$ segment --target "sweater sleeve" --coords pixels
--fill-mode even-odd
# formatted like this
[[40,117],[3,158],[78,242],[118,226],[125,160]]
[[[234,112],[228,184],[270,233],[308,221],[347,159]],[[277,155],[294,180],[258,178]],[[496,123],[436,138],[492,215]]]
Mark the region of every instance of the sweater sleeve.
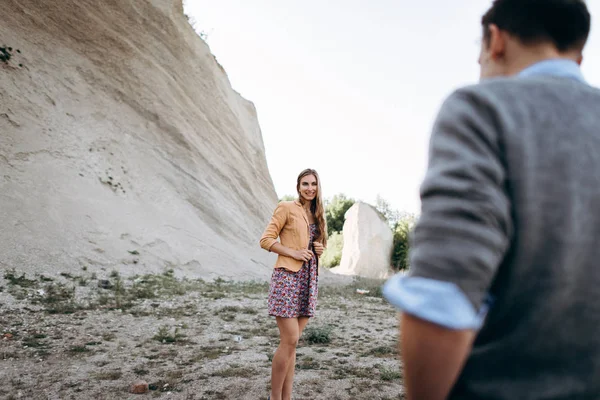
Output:
[[[410,306],[408,312],[444,326],[452,327],[451,321],[469,321],[464,327],[477,327],[481,322],[481,312],[486,310],[489,303],[488,291],[508,248],[512,233],[511,205],[506,190],[506,173],[504,165],[500,136],[501,124],[492,106],[472,93],[463,91],[454,93],[444,103],[435,122],[430,142],[429,163],[426,175],[421,187],[422,212],[411,238],[410,265],[411,271],[409,276],[402,279],[395,277],[387,283],[384,292],[389,300],[401,309]],[[431,315],[446,316],[437,319]],[[448,309],[447,304],[456,304]]]

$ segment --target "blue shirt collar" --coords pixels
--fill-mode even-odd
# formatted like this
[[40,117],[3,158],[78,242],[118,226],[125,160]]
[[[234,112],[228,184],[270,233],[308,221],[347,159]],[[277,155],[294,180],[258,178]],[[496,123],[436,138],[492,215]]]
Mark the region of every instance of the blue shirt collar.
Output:
[[534,64],[521,71],[518,75],[520,77],[525,77],[542,75],[546,75],[570,78],[581,82],[585,82],[585,80],[579,66],[575,61],[564,59],[549,59]]

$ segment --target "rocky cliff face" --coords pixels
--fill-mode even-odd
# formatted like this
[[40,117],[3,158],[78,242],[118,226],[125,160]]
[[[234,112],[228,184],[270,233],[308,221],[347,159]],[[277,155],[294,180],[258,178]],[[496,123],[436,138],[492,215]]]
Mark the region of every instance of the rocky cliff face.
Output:
[[258,240],[277,201],[267,164],[255,107],[232,89],[225,72],[185,19],[181,0],[97,1],[87,0],[3,0],[0,20],[0,85],[0,267],[35,273],[53,273],[96,269],[117,270],[125,274],[156,272],[173,267],[178,275],[246,279],[266,277],[270,273],[273,257],[258,247]]

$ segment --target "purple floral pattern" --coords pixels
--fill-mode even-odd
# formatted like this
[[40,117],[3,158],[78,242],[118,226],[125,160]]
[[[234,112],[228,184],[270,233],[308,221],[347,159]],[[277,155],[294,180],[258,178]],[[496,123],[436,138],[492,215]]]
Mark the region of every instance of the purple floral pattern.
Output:
[[[314,316],[317,303],[318,291],[318,267],[316,255],[314,255],[309,261],[304,263],[301,269],[295,273],[282,268],[278,268],[274,269],[271,279],[268,301],[268,307],[269,315],[287,318],[310,317]],[[310,245],[312,243],[316,229],[316,224],[310,224]]]

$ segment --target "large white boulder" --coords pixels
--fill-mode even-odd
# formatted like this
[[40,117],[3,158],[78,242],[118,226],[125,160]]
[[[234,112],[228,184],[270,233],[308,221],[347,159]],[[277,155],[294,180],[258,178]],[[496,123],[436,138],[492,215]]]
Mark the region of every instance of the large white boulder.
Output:
[[354,275],[368,278],[385,279],[392,273],[390,260],[393,243],[393,234],[385,218],[372,206],[358,201],[346,212],[343,233],[344,242],[340,266],[332,269],[334,273],[345,275]]

